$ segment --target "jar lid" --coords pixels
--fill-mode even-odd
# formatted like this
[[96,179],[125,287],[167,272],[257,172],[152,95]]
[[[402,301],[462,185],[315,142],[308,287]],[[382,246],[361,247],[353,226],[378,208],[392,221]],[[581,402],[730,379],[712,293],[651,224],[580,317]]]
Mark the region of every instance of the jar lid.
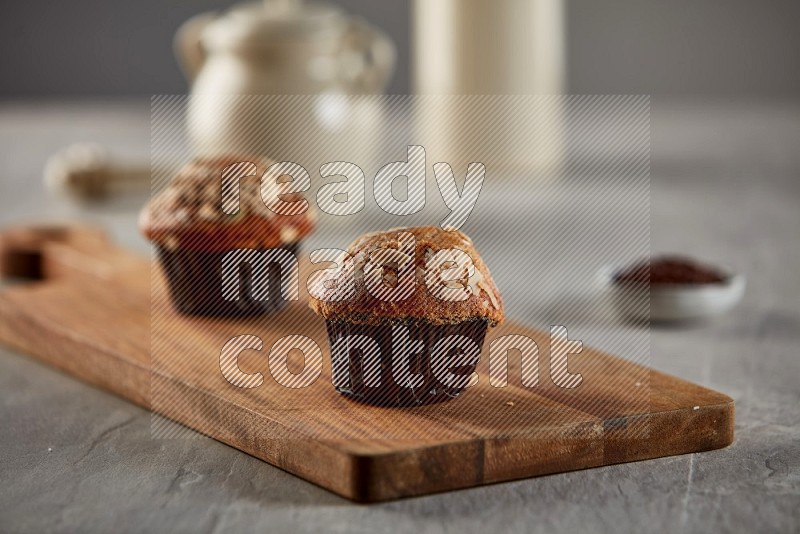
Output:
[[342,31],[344,17],[342,11],[332,5],[283,0],[268,0],[258,3],[241,4],[232,8],[207,27],[203,33],[203,43],[210,48],[227,47],[245,45],[255,45],[280,41],[316,38],[332,32]]

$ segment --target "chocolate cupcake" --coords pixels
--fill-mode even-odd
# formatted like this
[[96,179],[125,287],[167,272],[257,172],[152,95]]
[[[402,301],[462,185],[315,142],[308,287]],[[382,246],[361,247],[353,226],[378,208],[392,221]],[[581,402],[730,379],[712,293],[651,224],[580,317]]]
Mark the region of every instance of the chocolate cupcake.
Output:
[[325,319],[331,346],[334,384],[339,392],[353,399],[382,406],[411,406],[443,401],[456,397],[467,387],[473,374],[488,327],[500,324],[504,320],[503,301],[487,267],[465,233],[428,226],[396,229],[364,235],[353,242],[337,263],[337,268],[310,280],[311,307]]
[[[281,295],[281,274],[278,262],[269,262],[263,270],[255,269],[242,254],[242,261],[227,265],[238,273],[238,294],[223,295],[223,262],[235,259],[228,255],[238,250],[247,250],[256,255],[282,248],[295,256],[300,240],[314,228],[310,211],[289,216],[276,214],[265,206],[260,193],[260,178],[271,162],[262,159],[231,156],[197,159],[183,167],[168,186],[151,199],[140,214],[139,226],[143,234],[153,242],[166,279],[171,300],[176,309],[184,314],[207,316],[252,316],[275,311],[285,306],[286,302]],[[235,177],[239,182],[238,195],[223,196],[222,180]]]

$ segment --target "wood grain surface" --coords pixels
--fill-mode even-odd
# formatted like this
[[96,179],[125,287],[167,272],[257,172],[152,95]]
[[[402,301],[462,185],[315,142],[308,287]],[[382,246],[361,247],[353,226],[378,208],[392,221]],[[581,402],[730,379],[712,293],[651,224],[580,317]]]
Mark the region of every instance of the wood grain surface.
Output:
[[[147,259],[113,246],[96,229],[77,227],[58,230],[27,228],[4,231],[0,236],[0,263],[2,274],[38,278],[0,292],[0,341],[44,362],[344,496],[359,501],[379,501],[577,469],[720,448],[733,442],[734,401],[722,394],[587,347],[569,359],[569,369],[584,376],[580,386],[571,390],[557,387],[549,380],[548,333],[511,323],[490,331],[478,369],[480,381],[451,402],[414,408],[382,408],[353,403],[337,393],[331,384],[325,324],[301,300],[272,316],[243,320],[197,319],[173,313],[158,268]],[[266,358],[274,341],[290,333],[308,336],[319,344],[326,358],[321,376],[305,389],[289,389],[272,379]],[[511,332],[533,338],[540,347],[539,386],[522,387],[519,359],[510,354],[508,386],[499,389],[488,382],[487,347],[492,340]],[[225,380],[219,368],[220,351],[228,339],[242,334],[257,335],[263,342],[263,350],[243,352],[238,361],[243,372],[263,374],[264,384],[252,389],[237,388]],[[290,370],[302,369],[302,359],[290,358]],[[301,262],[301,282],[307,278],[309,266]],[[154,439],[168,439],[154,431]]]

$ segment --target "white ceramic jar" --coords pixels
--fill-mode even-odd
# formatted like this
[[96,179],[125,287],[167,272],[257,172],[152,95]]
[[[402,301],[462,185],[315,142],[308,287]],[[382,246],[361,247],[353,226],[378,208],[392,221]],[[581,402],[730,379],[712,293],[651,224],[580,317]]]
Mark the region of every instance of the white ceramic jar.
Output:
[[[385,35],[361,19],[347,16],[333,6],[272,0],[261,4],[246,4],[234,8],[224,14],[201,14],[186,22],[175,36],[176,53],[192,85],[187,120],[188,135],[195,153],[207,155],[231,151],[261,154],[277,159],[296,158],[298,134],[306,139],[305,144],[325,145],[328,133],[355,126],[341,123],[359,114],[328,109],[332,106],[352,105],[356,99],[336,98],[340,95],[381,93],[393,72],[395,52],[393,45]],[[290,97],[258,98],[258,95],[294,95]],[[342,119],[339,123],[331,123],[331,116]]]

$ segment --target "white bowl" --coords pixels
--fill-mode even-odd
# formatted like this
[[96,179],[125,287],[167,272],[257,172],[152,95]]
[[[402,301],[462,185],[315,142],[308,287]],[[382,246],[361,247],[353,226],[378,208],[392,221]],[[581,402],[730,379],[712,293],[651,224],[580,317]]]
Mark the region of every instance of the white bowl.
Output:
[[742,299],[746,285],[746,280],[744,275],[727,268],[720,269],[725,279],[723,283],[715,284],[668,284],[651,286],[640,283],[614,283],[614,274],[623,269],[605,268],[600,272],[616,308],[625,316],[633,320],[672,321],[684,321],[701,319],[721,314],[730,310]]

